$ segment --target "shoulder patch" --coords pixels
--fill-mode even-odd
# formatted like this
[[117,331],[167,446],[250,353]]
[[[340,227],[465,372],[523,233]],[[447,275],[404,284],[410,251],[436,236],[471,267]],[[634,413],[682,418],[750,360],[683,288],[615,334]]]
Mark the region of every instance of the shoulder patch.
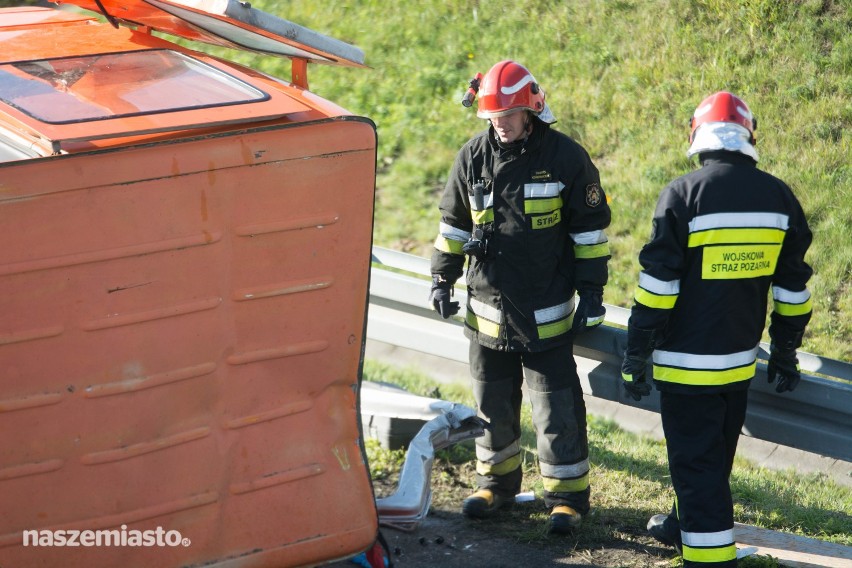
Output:
[[600,205],[603,200],[603,193],[601,188],[597,183],[593,183],[586,186],[585,202],[588,207],[594,208]]

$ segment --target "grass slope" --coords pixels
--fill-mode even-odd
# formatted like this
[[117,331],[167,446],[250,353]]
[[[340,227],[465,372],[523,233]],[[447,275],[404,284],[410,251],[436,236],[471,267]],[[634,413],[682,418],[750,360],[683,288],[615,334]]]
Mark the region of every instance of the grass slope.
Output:
[[[486,124],[458,103],[470,78],[503,58],[516,59],[529,67],[546,90],[560,128],[586,146],[601,171],[603,184],[612,198],[613,224],[608,232],[612,245],[611,278],[604,301],[629,307],[639,268],[636,257],[650,230],[650,220],[657,195],[666,183],[696,166],[685,158],[688,117],[706,95],[725,88],[745,98],[759,119],[758,142],[762,168],[787,181],[801,200],[816,237],[808,258],[816,273],[810,285],[814,298],[814,317],[803,349],[835,358],[852,360],[852,198],[852,6],[848,0],[806,0],[783,2],[772,0],[638,0],[514,1],[428,0],[409,4],[375,0],[316,0],[285,5],[265,0],[252,2],[254,6],[363,48],[371,70],[310,66],[311,90],[377,122],[380,143],[375,242],[379,245],[428,256],[438,223],[437,200],[458,147]],[[289,78],[289,62],[244,54],[243,59],[278,77]]]
[[[759,166],[789,183],[802,203],[816,238],[807,258],[816,271],[810,285],[815,312],[802,349],[852,362],[852,83],[852,1],[848,0],[554,0],[424,0],[417,2],[314,0],[289,3],[255,0],[253,6],[364,49],[369,70],[310,65],[309,75],[311,91],[377,123],[379,142],[375,244],[428,257],[438,224],[437,202],[457,148],[486,124],[459,103],[470,77],[509,57],[529,67],[546,91],[560,128],[586,146],[600,170],[603,184],[612,200],[613,222],[608,232],[613,253],[605,302],[629,307],[639,270],[637,254],[650,232],[650,221],[657,195],[668,181],[696,167],[685,157],[688,119],[697,104],[707,95],[724,88],[744,97],[758,118]],[[242,62],[288,81],[290,60],[192,44],[196,48]],[[0,6],[34,3],[0,1]]]
[[[592,506],[601,518],[584,530],[584,545],[594,547],[596,539],[612,538],[621,529],[631,534],[642,532],[649,516],[669,510],[674,496],[669,480],[665,443],[625,432],[611,421],[589,415],[589,435],[592,493]],[[788,532],[852,547],[852,490],[823,475],[763,469],[738,456],[731,477],[736,521],[760,527]],[[457,445],[437,453],[433,481],[436,501],[455,500],[448,507],[455,508],[475,486],[473,464],[476,459],[471,445]],[[399,368],[368,360],[365,366],[365,380],[401,385],[411,393],[453,401],[473,407],[474,403],[468,387],[458,384],[439,384],[412,369]],[[536,464],[536,446],[529,405],[524,405],[522,419],[522,452],[524,472],[523,491],[540,491],[542,487]],[[380,479],[398,474],[404,455],[403,451],[387,451],[374,442],[368,444],[368,457],[374,478]],[[543,515],[540,523],[532,523],[536,528],[524,538],[534,540],[544,537],[537,532],[543,525]]]

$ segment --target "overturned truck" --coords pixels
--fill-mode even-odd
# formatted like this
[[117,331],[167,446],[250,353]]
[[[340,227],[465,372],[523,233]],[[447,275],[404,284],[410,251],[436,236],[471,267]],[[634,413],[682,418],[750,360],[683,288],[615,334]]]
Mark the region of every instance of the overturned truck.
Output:
[[[322,564],[367,550],[376,541],[379,519],[365,456],[358,413],[367,306],[376,163],[376,125],[308,91],[308,64],[365,67],[360,49],[232,0],[82,0],[67,2],[85,10],[29,7],[0,9],[0,417],[0,566],[297,566]],[[290,58],[292,75],[288,82],[172,42],[152,32]],[[389,502],[394,514],[409,523],[426,500]]]

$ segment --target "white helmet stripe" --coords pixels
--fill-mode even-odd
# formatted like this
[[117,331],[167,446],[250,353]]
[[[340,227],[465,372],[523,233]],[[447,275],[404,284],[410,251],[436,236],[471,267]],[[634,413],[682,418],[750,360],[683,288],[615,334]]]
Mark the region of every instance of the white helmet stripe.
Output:
[[694,115],[696,118],[706,113],[712,109],[712,104],[708,104],[703,106],[696,109],[694,113]]
[[501,87],[501,92],[506,95],[510,95],[515,93],[521,90],[525,86],[535,81],[535,80],[532,76],[528,74],[514,85]]

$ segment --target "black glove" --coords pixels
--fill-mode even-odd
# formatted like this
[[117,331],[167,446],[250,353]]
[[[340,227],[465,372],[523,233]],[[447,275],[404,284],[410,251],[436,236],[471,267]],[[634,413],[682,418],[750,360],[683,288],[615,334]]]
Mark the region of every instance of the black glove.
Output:
[[434,308],[445,320],[459,312],[459,302],[450,300],[453,295],[453,285],[448,281],[439,275],[433,275],[432,285],[429,300],[432,304]]
[[598,292],[581,292],[579,295],[579,302],[575,312],[572,328],[575,334],[593,329],[598,326],[603,322],[606,311],[602,303],[602,294]]
[[640,401],[642,397],[650,395],[651,391],[651,387],[650,383],[646,382],[646,367],[647,361],[639,358],[629,357],[625,356],[622,366],[622,376],[624,389],[631,398],[635,401]]
[[640,401],[642,397],[650,395],[652,386],[646,381],[647,367],[647,362],[653,352],[655,331],[641,329],[628,324],[628,344],[622,365],[622,376],[624,389],[634,401]]
[[795,349],[789,350],[780,348],[772,344],[770,347],[770,355],[768,363],[767,372],[768,383],[773,383],[778,377],[778,383],[775,389],[777,393],[792,391],[796,388],[801,378],[800,371]]

